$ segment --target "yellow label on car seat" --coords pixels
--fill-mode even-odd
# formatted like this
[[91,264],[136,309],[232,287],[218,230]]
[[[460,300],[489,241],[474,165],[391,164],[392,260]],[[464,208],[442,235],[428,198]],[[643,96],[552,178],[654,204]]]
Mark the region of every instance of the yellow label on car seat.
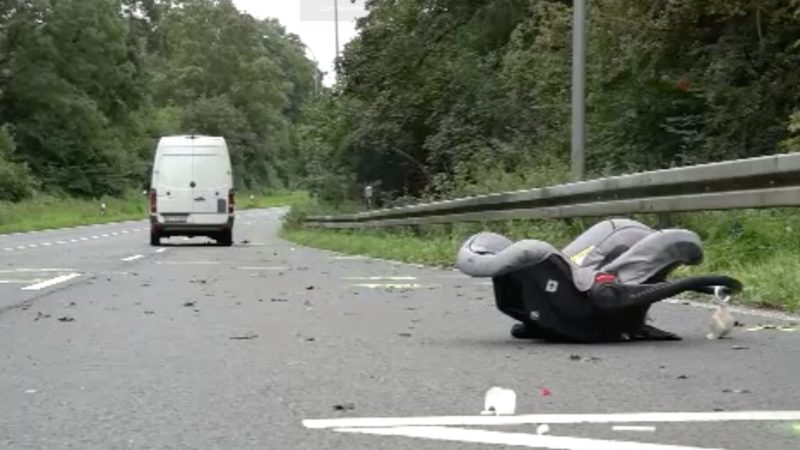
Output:
[[593,245],[589,247],[574,255],[570,258],[572,262],[578,265],[581,265],[586,256],[593,250],[594,250],[595,246]]

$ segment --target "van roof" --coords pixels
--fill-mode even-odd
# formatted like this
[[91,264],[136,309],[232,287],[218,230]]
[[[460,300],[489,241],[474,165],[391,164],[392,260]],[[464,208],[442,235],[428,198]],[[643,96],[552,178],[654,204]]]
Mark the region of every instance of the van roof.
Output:
[[220,143],[225,143],[225,138],[216,136],[196,135],[172,135],[170,136],[165,136],[160,138],[160,143],[165,144],[172,144],[185,143],[188,141],[193,141],[197,142],[199,141],[207,143],[211,142]]

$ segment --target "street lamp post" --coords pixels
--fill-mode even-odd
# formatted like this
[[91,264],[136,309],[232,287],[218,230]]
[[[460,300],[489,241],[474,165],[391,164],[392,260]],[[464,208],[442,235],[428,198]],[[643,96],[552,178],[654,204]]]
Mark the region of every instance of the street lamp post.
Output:
[[340,57],[339,56],[339,27],[338,4],[338,0],[334,0],[334,12],[335,32],[336,58]]
[[585,59],[586,36],[586,0],[573,0],[573,34],[572,89],[572,128],[571,151],[571,161],[573,176],[576,181],[582,180],[585,175]]

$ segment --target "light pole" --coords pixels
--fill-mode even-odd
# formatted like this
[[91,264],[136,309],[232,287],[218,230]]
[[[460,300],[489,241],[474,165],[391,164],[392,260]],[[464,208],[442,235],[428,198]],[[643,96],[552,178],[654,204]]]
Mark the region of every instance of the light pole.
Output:
[[339,29],[338,6],[338,0],[334,0],[334,11],[335,33],[335,38],[336,54],[335,58],[338,59],[339,55]]
[[573,177],[576,181],[584,180],[585,172],[585,77],[586,17],[586,0],[573,0],[573,34],[572,89],[572,128],[571,151],[571,162]]

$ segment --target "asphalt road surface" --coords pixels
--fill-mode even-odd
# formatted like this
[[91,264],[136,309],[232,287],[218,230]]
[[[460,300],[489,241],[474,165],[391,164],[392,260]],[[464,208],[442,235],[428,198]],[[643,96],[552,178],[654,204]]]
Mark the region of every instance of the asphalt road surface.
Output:
[[[176,239],[159,249],[149,247],[146,222],[133,222],[0,237],[0,449],[472,449],[515,448],[687,450],[700,448],[780,450],[800,448],[800,332],[790,318],[738,312],[741,323],[730,339],[711,341],[705,338],[709,310],[692,305],[661,303],[652,310],[656,325],[684,336],[681,342],[610,345],[559,345],[517,341],[509,338],[510,321],[495,310],[487,281],[467,278],[456,272],[350,257],[295,246],[277,238],[282,209],[239,212],[233,248],[218,247],[195,240]],[[495,385],[516,392],[515,416],[483,416],[485,392]]]

